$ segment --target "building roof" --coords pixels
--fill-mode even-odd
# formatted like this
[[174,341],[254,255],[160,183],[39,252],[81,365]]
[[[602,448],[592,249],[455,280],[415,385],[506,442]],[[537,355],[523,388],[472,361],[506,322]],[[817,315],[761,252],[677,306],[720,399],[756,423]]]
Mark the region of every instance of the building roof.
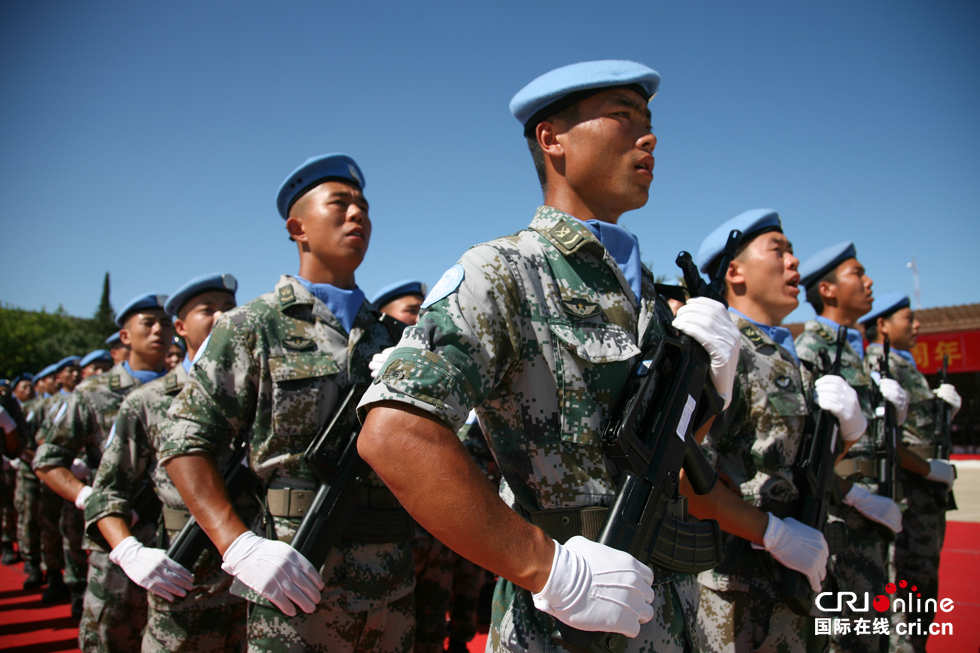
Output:
[[[980,330],[980,303],[922,309],[916,310],[916,316],[921,324],[919,334],[941,333],[974,330]],[[804,329],[804,323],[791,323],[782,325],[790,330],[795,339]]]

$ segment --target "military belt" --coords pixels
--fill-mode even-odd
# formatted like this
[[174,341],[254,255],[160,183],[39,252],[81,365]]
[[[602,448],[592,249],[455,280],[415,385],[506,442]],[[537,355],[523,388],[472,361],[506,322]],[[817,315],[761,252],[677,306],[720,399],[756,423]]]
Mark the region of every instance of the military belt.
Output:
[[572,537],[580,535],[592,541],[597,541],[605,521],[609,508],[598,506],[579,507],[531,511],[526,509],[522,511],[525,517],[529,522],[543,530],[548,536],[562,544]]
[[908,446],[908,450],[924,459],[936,458],[936,448],[933,446],[923,446]]
[[190,511],[171,508],[163,506],[162,511],[164,526],[168,531],[180,531],[191,517]]
[[270,514],[276,517],[285,517],[296,518],[304,516],[308,510],[316,494],[314,490],[285,488],[281,489],[268,489],[266,497],[267,504]]
[[[343,538],[353,541],[364,543],[387,543],[411,540],[414,533],[414,522],[387,487],[374,487],[359,485],[356,487],[357,497],[357,507],[343,532]],[[268,489],[266,499],[270,514],[275,517],[300,518],[306,514],[315,498],[316,492],[305,488]]]
[[878,479],[877,463],[873,460],[869,460],[856,458],[846,458],[835,465],[835,473],[841,477],[846,478],[856,474],[859,474],[872,479]]

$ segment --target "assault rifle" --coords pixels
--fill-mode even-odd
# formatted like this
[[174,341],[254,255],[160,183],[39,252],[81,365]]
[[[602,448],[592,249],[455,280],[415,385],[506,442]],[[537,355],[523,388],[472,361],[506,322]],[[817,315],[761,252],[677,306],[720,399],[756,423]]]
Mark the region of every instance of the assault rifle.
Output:
[[[831,413],[813,405],[808,413],[804,435],[798,454],[794,472],[794,480],[800,492],[799,508],[796,518],[802,523],[826,534],[829,503],[840,504],[841,492],[834,469],[838,457],[843,450],[843,443],[839,433],[839,420]],[[797,614],[810,617],[814,604],[814,593],[806,576],[800,572],[786,568],[780,587],[780,592],[787,606]],[[832,364],[826,348],[820,347],[821,373],[840,375],[842,355],[848,330],[842,325],[838,332],[835,357]]]
[[[897,446],[898,440],[898,432],[897,419],[894,406],[882,397],[884,412],[883,424],[876,442],[876,457],[878,476],[879,495],[885,496],[894,501],[898,501],[898,489],[895,475],[898,458]],[[883,356],[880,362],[879,372],[882,379],[890,378],[889,365],[890,347],[890,337],[884,336]],[[882,532],[886,530],[891,534],[891,529],[885,528]],[[894,532],[890,538],[894,540]]]
[[[951,405],[937,396],[934,400],[934,420],[936,424],[936,439],[937,445],[936,458],[948,461],[952,452],[951,437]],[[945,495],[946,510],[956,510],[957,506],[952,488],[942,488]],[[949,355],[944,355],[942,368],[940,374],[940,381],[943,385],[948,382],[948,367]]]
[[[698,494],[710,493],[718,476],[695,439],[695,432],[712,416],[721,412],[723,405],[709,378],[710,357],[697,341],[682,333],[674,333],[643,352],[624,389],[619,403],[602,435],[603,446],[618,477],[619,490],[596,541],[628,553],[640,561],[687,573],[696,573],[719,565],[723,554],[720,530],[717,521],[707,520],[693,523],[686,521],[686,499],[678,494],[681,468]],[[677,259],[692,297],[704,296],[725,303],[724,277],[741,239],[741,233],[735,229],[729,236],[715,279],[705,284],[688,252],[681,252]],[[622,653],[629,639],[618,633],[585,632],[559,622],[554,638],[565,646],[600,653]]]

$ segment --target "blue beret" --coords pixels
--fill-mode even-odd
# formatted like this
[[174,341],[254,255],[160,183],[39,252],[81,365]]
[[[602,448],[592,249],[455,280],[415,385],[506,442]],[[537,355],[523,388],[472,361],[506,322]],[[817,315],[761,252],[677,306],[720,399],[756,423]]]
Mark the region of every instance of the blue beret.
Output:
[[26,380],[32,383],[33,379],[33,375],[25,372],[18,375],[12,380],[12,384],[15,386],[20,382]]
[[119,332],[118,331],[106,338],[105,343],[111,349],[119,346],[123,346]]
[[83,368],[92,363],[97,362],[114,362],[109,351],[104,349],[99,349],[91,352],[81,359],[79,365]]
[[52,364],[42,369],[39,373],[34,376],[33,381],[36,382],[41,380],[53,374],[55,371],[56,364]]
[[0,386],[11,386],[11,381],[7,379],[0,379]]
[[706,274],[710,267],[721,254],[728,240],[729,235],[732,230],[736,229],[742,232],[741,246],[746,245],[755,235],[774,230],[782,231],[779,213],[771,209],[754,209],[742,213],[728,220],[711,232],[702,243],[696,257],[696,261],[701,272]]
[[856,258],[856,249],[853,243],[849,241],[836,244],[819,252],[800,265],[798,269],[801,276],[800,285],[807,288],[818,282],[835,269],[843,262],[851,258]]
[[364,176],[357,164],[349,155],[338,153],[332,153],[314,157],[309,159],[291,173],[281,184],[277,197],[277,208],[283,219],[287,219],[291,207],[295,201],[305,193],[329,178],[340,178],[351,182],[359,188],[363,190],[365,186]]
[[411,294],[417,294],[424,297],[426,293],[426,288],[422,282],[414,280],[403,280],[386,286],[379,290],[371,300],[372,305],[379,310],[388,303],[403,296]]
[[901,309],[910,306],[910,301],[909,296],[901,293],[888,293],[874,299],[874,307],[870,312],[859,319],[860,323],[865,324],[874,322],[879,317],[886,318]]
[[215,290],[227,292],[234,296],[237,289],[237,281],[232,274],[213,273],[196,277],[186,283],[167,299],[164,309],[168,315],[175,316],[186,302],[201,293]]
[[168,297],[164,294],[148,293],[150,294],[139,295],[128,302],[118,313],[115,320],[118,327],[122,328],[126,318],[131,314],[146,309],[163,309]]
[[56,373],[71,365],[78,365],[82,358],[78,356],[68,356],[60,361],[54,365],[54,372]]
[[600,60],[573,64],[553,70],[538,77],[519,91],[510,102],[510,110],[520,123],[525,126],[525,135],[530,135],[541,120],[579,101],[608,88],[632,87],[648,102],[657,92],[661,76],[655,71],[639,63],[619,60]]

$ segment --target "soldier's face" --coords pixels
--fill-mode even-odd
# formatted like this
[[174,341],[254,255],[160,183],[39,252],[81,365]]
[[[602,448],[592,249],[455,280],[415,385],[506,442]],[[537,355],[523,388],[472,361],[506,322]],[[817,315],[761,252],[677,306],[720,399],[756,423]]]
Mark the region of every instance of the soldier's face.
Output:
[[845,261],[839,265],[835,271],[836,283],[836,299],[838,308],[852,315],[856,318],[867,313],[872,309],[873,301],[873,294],[872,290],[873,280],[868,277],[865,269],[855,257]]
[[56,376],[58,385],[70,392],[74,390],[81,380],[81,369],[76,365],[68,365],[65,368],[58,372]]
[[768,314],[779,317],[779,321],[799,306],[798,297],[800,292],[798,286],[800,276],[798,272],[799,260],[795,257],[791,243],[784,234],[777,232],[767,232],[752,240],[737,258],[736,267],[741,271],[746,295],[754,302],[765,308]]
[[644,98],[634,91],[626,89],[610,89],[578,102],[578,120],[572,125],[562,125],[560,120],[554,121],[558,132],[556,139],[563,148],[564,177],[577,194],[591,206],[600,207],[615,215],[646,205],[653,177],[654,159],[652,154],[658,140],[651,132],[650,113]]
[[196,352],[210,333],[214,325],[225,311],[235,308],[236,304],[234,296],[229,293],[220,291],[208,291],[192,298],[182,306],[175,324],[175,328],[178,334],[184,338],[190,350]]
[[169,348],[173,337],[173,325],[169,316],[161,309],[148,309],[129,316],[120,334],[123,342],[131,348],[132,352],[137,354],[144,359],[155,360],[161,364]]
[[920,322],[915,318],[915,314],[908,306],[897,311],[889,317],[880,322],[882,335],[887,335],[893,347],[904,350],[910,350],[915,347],[920,326]]
[[24,380],[20,380],[16,385],[13,391],[14,396],[18,398],[22,402],[27,401],[35,396],[33,387],[30,381]]
[[81,374],[82,380],[101,374],[111,369],[113,363],[106,361],[96,361],[83,368]]
[[112,357],[115,365],[128,359],[130,350],[129,346],[122,345],[114,347],[110,350],[110,354]]
[[369,206],[361,191],[352,185],[340,182],[327,181],[309,191],[296,202],[286,223],[294,221],[293,225],[286,224],[294,240],[298,242],[301,248],[307,248],[323,266],[332,269],[341,268],[346,272],[359,266],[367,251],[371,233],[371,222],[369,216]]
[[381,312],[393,317],[410,326],[415,325],[418,321],[419,311],[424,299],[421,295],[411,294],[394,300],[382,307]]

